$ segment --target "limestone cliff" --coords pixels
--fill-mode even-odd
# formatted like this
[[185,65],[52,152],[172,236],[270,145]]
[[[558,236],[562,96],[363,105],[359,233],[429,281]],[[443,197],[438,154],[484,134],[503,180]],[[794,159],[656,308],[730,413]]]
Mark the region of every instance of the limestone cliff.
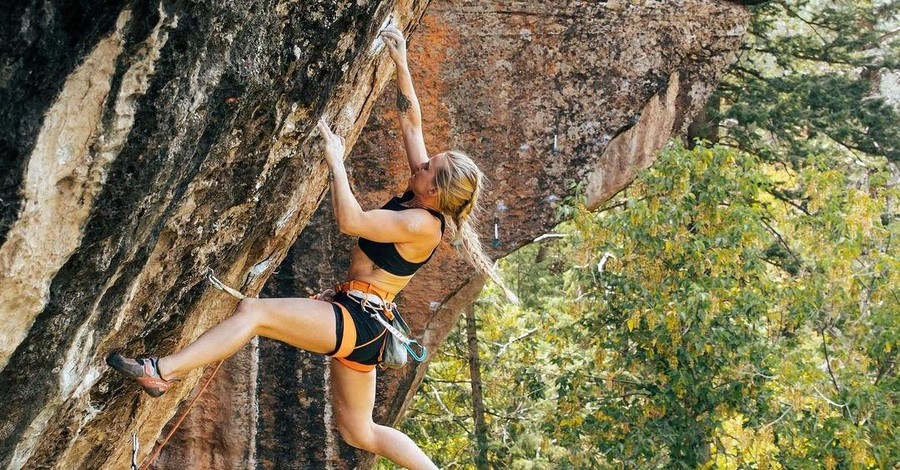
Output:
[[428,0],[187,1],[127,2],[25,1],[5,5],[0,24],[0,150],[0,313],[0,468],[125,468],[131,460],[131,432],[137,432],[145,453],[196,381],[199,371],[165,398],[153,402],[109,373],[102,360],[112,349],[165,353],[181,346],[233,311],[234,301],[209,289],[202,277],[207,266],[250,294],[258,292],[312,215],[326,188],[327,174],[313,129],[317,119],[324,115],[352,146],[393,67],[388,58],[371,47],[381,26],[392,14],[405,29],[419,20]]
[[[650,165],[660,147],[672,136],[679,136],[734,57],[746,28],[747,12],[736,4],[714,0],[567,2],[434,0],[411,40],[410,64],[423,109],[429,152],[456,147],[476,157],[488,174],[492,185],[484,203],[482,239],[494,257],[504,256],[557,224],[556,206],[580,184],[590,204],[595,207],[628,184],[640,169]],[[241,364],[227,364],[230,373],[255,377],[244,395],[253,399],[222,408],[215,402],[197,411],[185,435],[214,435],[209,423],[232,420],[215,432],[231,432],[235,422],[255,433],[257,468],[369,468],[373,456],[349,449],[329,426],[321,427],[329,416],[326,360],[274,342],[264,340],[240,353],[259,368],[252,372]],[[439,348],[464,307],[476,296],[481,284],[455,256],[451,247],[444,243],[434,261],[423,269],[404,292],[400,304],[415,333],[423,335],[431,352]],[[375,207],[402,190],[408,174],[398,131],[393,89],[388,89],[380,99],[349,158],[355,190],[364,207]],[[353,240],[338,233],[328,204],[322,204],[263,294],[273,296],[306,295],[343,279]],[[376,421],[394,423],[402,416],[426,369],[424,364],[380,374]],[[216,458],[206,444],[184,440],[168,451],[166,463],[176,465],[205,453],[206,460]],[[500,245],[492,246],[495,221]],[[258,415],[242,412],[259,408]]]

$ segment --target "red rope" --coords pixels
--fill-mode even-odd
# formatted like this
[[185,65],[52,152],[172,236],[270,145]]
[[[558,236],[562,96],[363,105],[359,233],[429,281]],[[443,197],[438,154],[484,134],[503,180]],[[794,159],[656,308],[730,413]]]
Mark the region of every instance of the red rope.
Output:
[[[220,360],[212,372],[195,397],[192,399],[187,408],[170,431],[149,456],[142,463],[139,470],[146,470],[160,454],[163,448],[174,434],[213,379],[225,360]],[[215,277],[214,273],[211,268],[206,271],[207,280],[216,288],[226,292],[240,301],[248,297],[235,289],[228,286]]]
[[178,420],[162,441],[158,444],[154,450],[143,462],[140,467],[140,470],[147,470],[159,455],[164,447],[177,430],[191,410],[197,401],[202,395],[217,373],[224,360],[218,362],[214,369],[195,397],[191,401],[186,409]]

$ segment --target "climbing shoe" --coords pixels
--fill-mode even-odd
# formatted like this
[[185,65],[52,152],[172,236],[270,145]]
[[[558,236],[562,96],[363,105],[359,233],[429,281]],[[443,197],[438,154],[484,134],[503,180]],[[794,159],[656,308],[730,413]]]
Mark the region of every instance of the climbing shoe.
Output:
[[157,364],[158,358],[154,357],[150,357],[131,359],[123,356],[117,353],[114,353],[107,357],[106,361],[109,366],[123,375],[136,381],[143,389],[147,393],[154,398],[159,397],[167,391],[173,382],[162,378],[159,373]]

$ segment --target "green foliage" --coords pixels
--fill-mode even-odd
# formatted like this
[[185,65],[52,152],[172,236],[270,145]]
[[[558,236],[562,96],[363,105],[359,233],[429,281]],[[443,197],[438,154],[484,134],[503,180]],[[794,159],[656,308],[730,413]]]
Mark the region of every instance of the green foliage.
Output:
[[[854,187],[847,175],[824,166],[794,171],[724,147],[687,150],[676,146],[667,150],[629,189],[597,214],[570,207],[572,221],[557,228],[567,237],[544,245],[526,247],[505,260],[505,270],[523,299],[521,307],[505,305],[499,293],[488,289],[478,304],[479,326],[491,443],[491,468],[886,468],[900,460],[897,341],[900,337],[896,211],[886,205],[900,195],[879,169],[870,169],[867,187]],[[405,427],[436,459],[440,468],[471,468],[474,443],[463,324],[432,365]]]
[[896,32],[900,2],[863,0],[779,0],[755,8],[745,52],[714,96],[713,102],[723,105],[712,110],[712,119],[728,129],[723,141],[771,161],[796,160],[834,146],[862,154],[886,156],[893,161],[900,161],[900,114],[885,102],[879,91],[881,75],[900,70],[900,36]]

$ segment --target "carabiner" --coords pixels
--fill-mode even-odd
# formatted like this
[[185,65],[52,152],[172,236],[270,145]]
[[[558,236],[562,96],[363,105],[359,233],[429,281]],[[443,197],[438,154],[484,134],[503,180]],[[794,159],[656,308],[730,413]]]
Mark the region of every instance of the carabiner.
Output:
[[[416,340],[413,339],[408,342],[404,343],[404,345],[409,353],[417,362],[422,362],[425,358],[427,354],[427,348]],[[421,352],[418,354],[415,352],[412,346],[413,344],[419,347]]]

